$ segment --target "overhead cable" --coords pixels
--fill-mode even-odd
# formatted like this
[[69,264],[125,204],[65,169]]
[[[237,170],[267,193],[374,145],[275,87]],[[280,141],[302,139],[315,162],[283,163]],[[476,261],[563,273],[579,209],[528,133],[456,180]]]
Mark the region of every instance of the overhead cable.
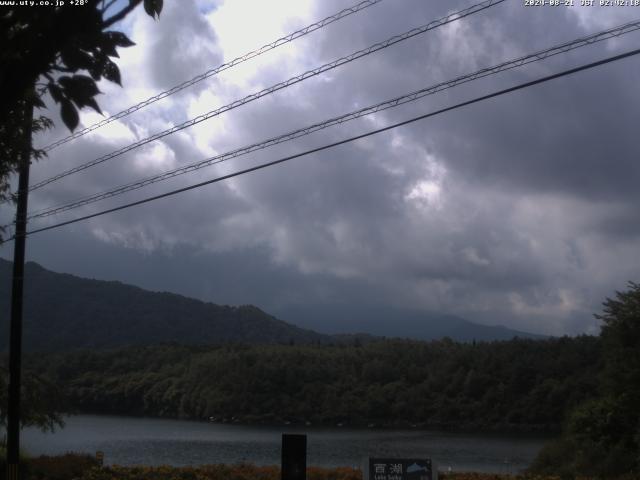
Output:
[[296,76],[209,112],[198,116],[179,125],[175,126],[88,162],[36,183],[29,188],[30,192],[63,178],[102,163],[149,143],[212,118],[223,113],[310,78],[343,65],[370,54],[384,49],[403,41],[470,15],[474,14],[501,3],[506,0],[486,0],[467,8],[451,14],[422,26],[410,30],[331,62]]
[[[147,203],[232,178],[279,164],[361,139],[402,126],[409,124],[450,111],[539,84],[616,61],[640,54],[640,48],[631,51],[577,67],[501,90],[444,108],[362,134],[286,157],[202,182],[122,205],[84,216],[28,231],[27,235],[43,232],[111,213]],[[13,239],[9,237],[6,241]]]
[[339,12],[278,39],[250,52],[244,54],[228,62],[222,64],[141,102],[83,129],[44,147],[44,151],[48,152],[61,145],[85,135],[90,132],[139,110],[208,78],[290,42],[337,21],[383,1],[384,0],[364,0],[354,6],[344,9]]
[[246,146],[152,176],[60,205],[40,210],[29,215],[28,219],[40,218],[64,212],[132,191],[162,181],[207,167],[275,145],[289,141],[337,125],[368,115],[396,107],[462,84],[564,53],[588,45],[632,32],[640,29],[640,19],[594,34],[567,42],[486,68],[400,96],[339,116]]

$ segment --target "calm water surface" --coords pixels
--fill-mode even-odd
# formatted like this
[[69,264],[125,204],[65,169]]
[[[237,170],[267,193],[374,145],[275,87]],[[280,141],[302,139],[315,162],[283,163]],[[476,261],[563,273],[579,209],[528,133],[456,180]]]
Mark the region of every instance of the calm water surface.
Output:
[[97,451],[104,451],[106,464],[133,465],[137,464],[186,466],[202,464],[247,462],[262,465],[280,464],[281,433],[306,433],[308,444],[308,465],[327,466],[352,466],[360,468],[366,456],[430,457],[436,462],[440,470],[493,472],[498,473],[515,473],[527,467],[547,439],[540,437],[450,433],[410,430],[357,430],[345,428],[283,427],[252,427],[189,421],[109,416],[80,415],[67,418],[65,428],[54,433],[44,434],[34,429],[25,429],[22,434],[22,445],[30,455],[57,454],[73,451],[93,454]]

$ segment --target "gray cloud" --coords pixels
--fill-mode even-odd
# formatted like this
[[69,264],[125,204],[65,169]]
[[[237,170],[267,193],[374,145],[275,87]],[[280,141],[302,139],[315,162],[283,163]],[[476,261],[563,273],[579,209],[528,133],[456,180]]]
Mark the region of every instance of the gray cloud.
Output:
[[[476,321],[544,333],[593,332],[592,312],[598,311],[603,298],[639,275],[640,267],[631,261],[639,245],[637,141],[637,59],[630,60],[501,97],[386,133],[176,197],[33,238],[32,258],[59,270],[133,282],[149,288],[170,290],[221,303],[255,303],[278,314],[322,307],[328,312],[386,306],[457,314]],[[416,38],[236,110],[116,160],[33,195],[32,204],[36,208],[79,196],[234,148],[608,27],[623,21],[616,11],[524,8],[519,1],[507,3]],[[298,41],[268,62],[250,63],[237,78],[231,72],[135,114],[109,129],[57,150],[35,168],[34,178],[42,178],[188,118],[195,111],[211,109],[368,45],[468,5],[412,1],[383,3]],[[152,23],[140,13],[125,25],[139,45],[123,55],[123,77],[132,79],[122,92],[106,85],[103,103],[109,112],[186,79],[222,61],[226,39],[218,32],[210,6],[191,1],[168,6],[160,22]],[[101,204],[109,206],[308,149],[622,51],[640,36],[636,34],[590,47],[453,89],[420,101],[309,136]],[[301,25],[345,7],[340,1],[315,2]],[[60,127],[42,142],[64,134]],[[274,15],[273,22],[292,23]]]

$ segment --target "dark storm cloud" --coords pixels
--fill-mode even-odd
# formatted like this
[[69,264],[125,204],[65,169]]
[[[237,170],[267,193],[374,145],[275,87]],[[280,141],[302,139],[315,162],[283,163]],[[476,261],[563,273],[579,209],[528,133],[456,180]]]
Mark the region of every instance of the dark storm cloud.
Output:
[[[469,186],[466,191],[454,187],[456,200],[448,203],[445,219],[424,218],[424,226],[437,227],[437,233],[426,232],[402,218],[376,223],[377,202],[358,196],[358,185],[348,174],[334,176],[336,192],[353,191],[352,202],[339,208],[352,232],[369,231],[363,250],[383,252],[388,261],[386,273],[406,280],[412,277],[429,282],[443,282],[449,286],[443,303],[467,297],[470,304],[479,304],[481,298],[490,299],[497,310],[502,302],[506,311],[535,317],[545,314],[570,317],[584,299],[560,298],[557,292],[560,286],[582,281],[580,277],[589,268],[582,259],[597,253],[571,243],[571,226],[563,232],[562,217],[548,223],[550,230],[557,221],[557,231],[546,232],[537,225],[526,225],[527,219],[514,207],[522,198],[546,197],[541,204],[571,218],[576,207],[583,213],[595,201],[618,199],[632,200],[638,176],[633,141],[633,99],[629,99],[633,78],[628,65],[620,65],[563,84],[541,88],[471,108],[405,130],[402,141],[420,144],[440,161],[448,173],[451,184]],[[385,53],[363,68],[345,68],[345,83],[358,86],[356,96],[368,99],[366,78],[376,78],[375,93],[398,94],[398,84],[408,89],[424,86],[424,78],[457,74],[504,60],[506,52],[516,55],[559,43],[586,34],[569,12],[554,14],[533,12],[524,19],[522,11],[511,5],[502,16],[473,19],[456,31],[464,40],[442,34],[436,43],[431,36],[426,50],[418,40],[397,53]],[[584,52],[508,75],[495,84],[499,88],[580,63],[608,53],[603,47]],[[371,152],[367,152],[362,182],[374,191],[388,192],[378,197],[381,213],[396,203],[388,201],[408,186],[410,176],[418,172],[409,165],[406,177],[366,178],[372,171]],[[476,86],[448,94],[448,101],[458,101],[487,92]],[[377,27],[363,22],[363,31],[355,32],[355,38],[373,38]],[[457,49],[444,46],[447,40],[455,42],[462,57],[447,63],[441,52],[451,55]],[[452,228],[455,216],[475,210],[460,227]],[[399,232],[394,242],[384,242],[382,231]],[[331,194],[319,203],[333,212]],[[399,158],[392,149],[382,148],[382,155]],[[576,230],[593,228],[588,221],[572,227]],[[410,68],[420,56],[426,60],[421,68]],[[432,73],[426,66],[433,63],[444,66]],[[499,292],[518,294],[499,301]],[[502,198],[491,198],[491,191],[503,192]],[[350,205],[359,215],[347,216]],[[371,264],[359,266],[362,271],[371,271]],[[535,249],[530,246],[536,241],[544,245]],[[343,91],[343,101],[350,96]],[[339,43],[332,37],[326,41]]]
[[433,143],[439,155],[448,159],[447,165],[459,175],[502,188],[523,193],[545,191],[574,194],[587,200],[637,199],[638,191],[636,181],[640,176],[640,168],[636,161],[638,150],[634,141],[636,105],[627,95],[616,93],[630,91],[634,85],[633,76],[626,75],[632,64],[614,66],[576,78],[560,81],[452,115],[440,122],[433,122],[431,133],[438,138]]

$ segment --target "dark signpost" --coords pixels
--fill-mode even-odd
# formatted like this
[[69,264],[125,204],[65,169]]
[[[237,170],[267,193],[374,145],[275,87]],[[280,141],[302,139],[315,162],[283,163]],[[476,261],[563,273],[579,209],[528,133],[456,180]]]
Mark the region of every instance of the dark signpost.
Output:
[[430,459],[383,458],[369,458],[369,469],[368,480],[437,480],[437,474],[434,475],[432,463]]
[[306,455],[307,439],[306,435],[300,434],[282,434],[282,449],[281,480],[306,480]]

